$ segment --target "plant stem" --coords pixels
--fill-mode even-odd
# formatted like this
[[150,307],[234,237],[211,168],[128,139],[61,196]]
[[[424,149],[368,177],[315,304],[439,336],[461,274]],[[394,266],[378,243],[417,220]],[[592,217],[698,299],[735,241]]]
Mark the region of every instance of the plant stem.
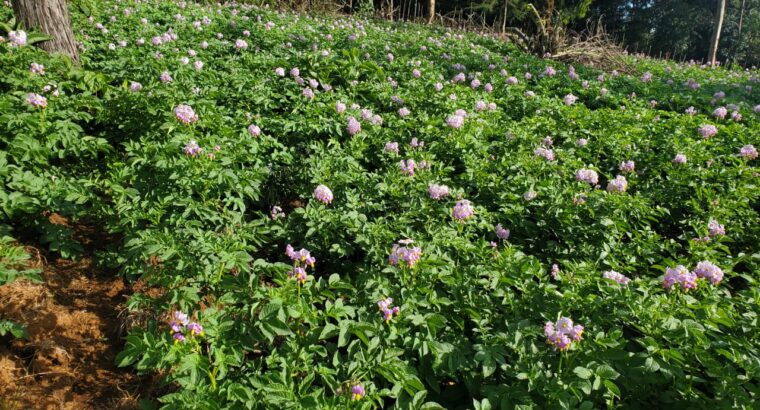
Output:
[[218,271],[216,279],[216,283],[218,283],[220,282],[223,271],[225,265],[226,264],[222,263]]
[[45,113],[45,109],[41,109],[43,110],[40,110],[40,117],[39,126],[40,132],[44,132]]

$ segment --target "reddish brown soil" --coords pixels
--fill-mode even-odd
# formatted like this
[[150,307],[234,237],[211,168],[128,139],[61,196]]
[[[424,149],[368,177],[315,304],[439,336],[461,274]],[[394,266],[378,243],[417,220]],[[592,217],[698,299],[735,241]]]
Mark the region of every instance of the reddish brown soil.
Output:
[[[0,410],[13,409],[64,409],[68,410],[101,409],[138,409],[138,401],[150,393],[150,381],[138,377],[129,369],[118,368],[113,361],[122,347],[119,314],[130,290],[121,278],[114,274],[101,271],[92,263],[92,251],[106,241],[91,227],[74,225],[75,237],[82,242],[87,251],[79,261],[61,259],[31,249],[33,255],[37,254],[35,265],[42,270],[43,283],[36,284],[23,279],[0,287],[0,317],[27,325],[28,338],[21,340],[0,339]],[[51,222],[65,224],[66,220],[51,215]]]

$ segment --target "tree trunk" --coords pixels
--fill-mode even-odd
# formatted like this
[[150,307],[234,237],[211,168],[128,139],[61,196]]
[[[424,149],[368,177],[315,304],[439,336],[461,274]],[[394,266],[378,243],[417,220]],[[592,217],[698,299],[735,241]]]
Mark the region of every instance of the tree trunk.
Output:
[[508,14],[508,10],[509,0],[505,0],[504,5],[503,21],[502,22],[501,33],[504,34],[506,33],[507,18]]
[[432,23],[435,17],[435,4],[436,4],[435,0],[428,0],[428,16],[427,23],[430,24]]
[[718,6],[712,39],[711,40],[709,52],[708,56],[709,64],[712,66],[714,66],[716,62],[717,51],[725,12],[726,0],[718,0]]
[[739,41],[741,41],[741,37],[743,24],[743,18],[745,6],[745,0],[742,0],[740,12],[740,16],[738,24],[738,37]]
[[40,47],[49,52],[59,52],[68,55],[75,61],[79,60],[77,48],[71,26],[69,14],[65,0],[12,0],[12,6],[18,21],[22,22],[27,29],[36,29],[54,38],[53,39],[39,43]]

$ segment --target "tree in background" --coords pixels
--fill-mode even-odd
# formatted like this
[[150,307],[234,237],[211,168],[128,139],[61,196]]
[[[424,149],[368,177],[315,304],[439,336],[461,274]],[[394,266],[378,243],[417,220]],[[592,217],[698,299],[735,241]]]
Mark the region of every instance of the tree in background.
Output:
[[27,29],[35,28],[52,37],[52,39],[40,43],[40,47],[49,52],[59,52],[68,55],[75,61],[79,60],[77,48],[71,26],[69,14],[65,0],[11,0],[12,7],[17,18]]
[[[597,19],[601,18],[608,33],[632,52],[643,52],[653,57],[674,58],[680,60],[703,60],[710,61],[710,45],[715,33],[715,12],[720,1],[725,1],[724,18],[718,42],[716,46],[716,59],[723,61],[751,65],[760,63],[760,0],[596,0],[590,7],[589,18]],[[583,28],[580,23],[575,23],[574,28],[579,29]]]
[[714,66],[716,62],[717,53],[725,12],[726,4],[726,0],[718,0],[718,6],[714,20],[715,20],[711,42],[708,57],[709,65]]
[[760,65],[760,0],[730,0],[727,5],[723,31],[721,35],[719,53],[721,59],[745,65]]

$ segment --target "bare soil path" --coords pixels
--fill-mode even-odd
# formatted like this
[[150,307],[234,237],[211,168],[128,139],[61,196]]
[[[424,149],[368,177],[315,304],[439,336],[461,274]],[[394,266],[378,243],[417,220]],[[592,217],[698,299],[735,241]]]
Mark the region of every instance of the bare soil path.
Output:
[[[0,287],[0,317],[27,325],[27,339],[12,340],[8,337],[0,338],[0,410],[45,409],[83,410],[88,409],[136,409],[140,399],[150,395],[153,383],[134,374],[132,370],[118,368],[114,363],[115,357],[122,347],[119,315],[130,292],[129,286],[116,274],[99,270],[92,261],[93,253],[108,241],[94,226],[74,225],[75,238],[85,246],[84,255],[77,261],[61,259],[30,247],[37,268],[41,269],[42,283],[19,280]],[[53,223],[68,224],[66,220],[54,214],[50,218]]]

